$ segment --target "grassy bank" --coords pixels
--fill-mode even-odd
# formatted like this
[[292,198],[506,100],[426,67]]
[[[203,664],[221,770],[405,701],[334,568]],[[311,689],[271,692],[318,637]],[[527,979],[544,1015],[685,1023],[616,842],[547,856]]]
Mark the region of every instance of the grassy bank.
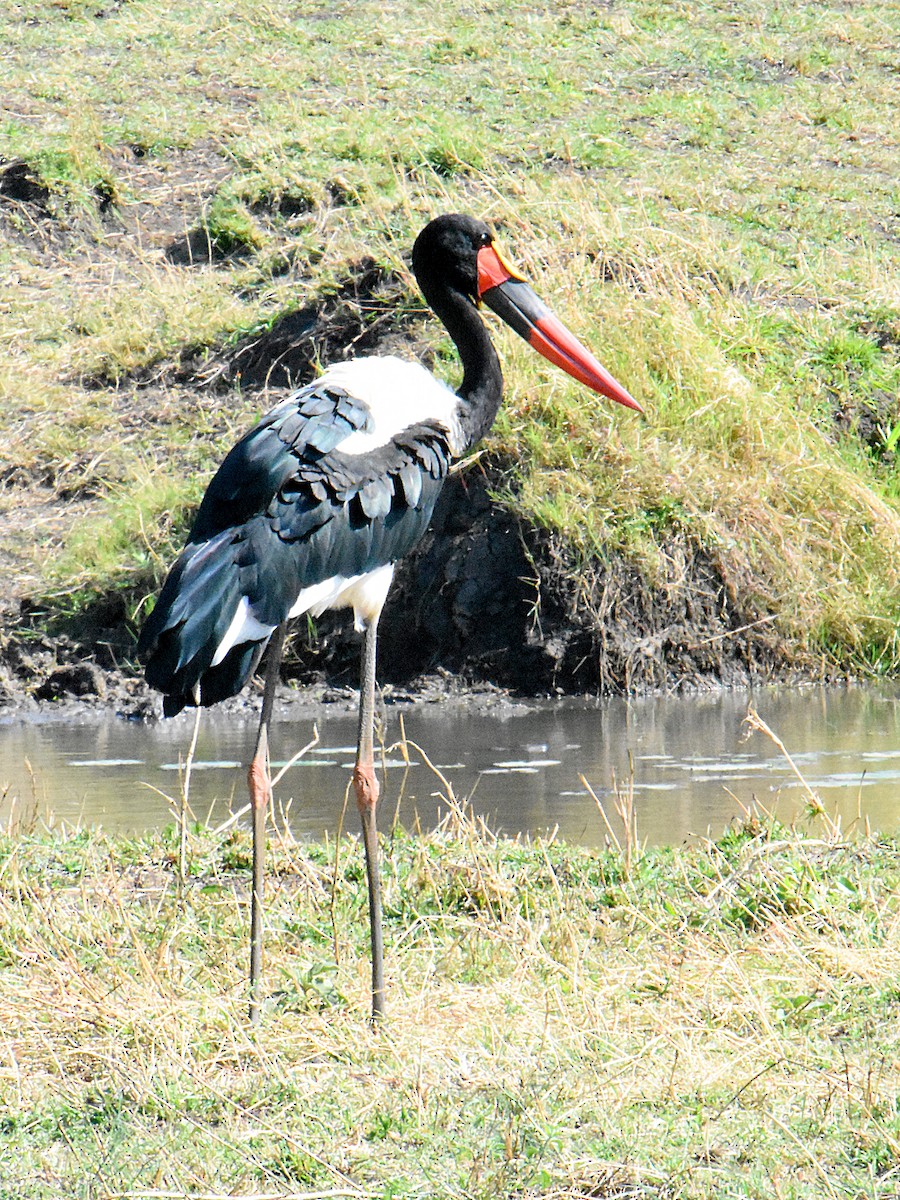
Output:
[[[0,444],[4,445],[1,554],[17,595],[38,597],[51,618],[113,591],[133,607],[154,589],[208,473],[232,439],[287,382],[286,361],[300,376],[348,347],[415,349],[451,378],[447,343],[421,310],[404,257],[419,226],[439,210],[464,209],[487,217],[539,288],[648,408],[647,421],[599,410],[590,395],[546,371],[510,336],[500,335],[510,397],[491,442],[495,491],[522,517],[563,536],[573,574],[595,556],[621,557],[661,591],[678,592],[683,546],[700,548],[715,565],[724,595],[740,595],[743,619],[773,629],[793,650],[880,672],[896,668],[900,553],[897,456],[900,305],[897,288],[896,8],[882,0],[784,5],[633,0],[612,6],[499,4],[281,5],[48,0],[0,12],[0,86],[10,101],[0,123],[0,157],[15,165],[2,176],[0,268],[14,282],[0,310]],[[292,314],[326,306],[335,317],[285,360]],[[369,284],[348,305],[334,299],[370,258]]]
[[381,1030],[369,1029],[364,882],[357,843],[301,846],[282,839],[274,846],[266,974],[269,1002],[257,1032],[246,1023],[247,838],[241,832],[192,834],[186,886],[177,883],[175,835],[131,841],[85,832],[30,835],[0,840],[0,1195],[20,1200],[55,1197],[508,1197],[895,1197],[900,1189],[900,909],[900,860],[893,840],[807,836],[755,824],[694,848],[623,854],[500,840],[459,813],[432,835],[386,841],[389,1016]]

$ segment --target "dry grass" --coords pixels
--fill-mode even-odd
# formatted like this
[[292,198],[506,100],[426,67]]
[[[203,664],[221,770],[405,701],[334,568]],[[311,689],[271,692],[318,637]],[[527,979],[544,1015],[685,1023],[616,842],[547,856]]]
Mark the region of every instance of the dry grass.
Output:
[[245,1020],[246,836],[193,832],[189,885],[178,888],[176,838],[128,843],[82,832],[6,840],[0,882],[2,982],[0,1193],[16,1197],[361,1196],[556,1197],[895,1196],[900,1178],[897,855],[891,842],[817,839],[755,825],[691,850],[635,853],[629,874],[617,853],[597,854],[555,844],[504,842],[457,808],[434,834],[417,840],[398,833],[386,847],[389,1017],[380,1031],[369,1030],[361,861],[355,843],[305,847],[279,840],[268,920],[267,1013],[257,1032]]

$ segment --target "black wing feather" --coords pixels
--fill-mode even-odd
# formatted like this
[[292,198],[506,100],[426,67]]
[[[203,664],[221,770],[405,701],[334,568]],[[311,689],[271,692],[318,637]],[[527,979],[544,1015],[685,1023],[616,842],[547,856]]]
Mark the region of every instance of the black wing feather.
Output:
[[207,706],[238,692],[258,663],[269,636],[236,645],[213,667],[213,657],[245,597],[255,618],[272,629],[285,619],[302,589],[333,576],[357,576],[405,556],[425,533],[452,457],[444,427],[424,422],[406,429],[401,437],[362,455],[341,453],[340,444],[349,433],[369,428],[369,409],[345,391],[326,383],[305,387],[275,408],[229,452],[206,491],[185,548],[172,569],[141,634],[138,649],[146,658],[147,681],[166,695],[164,710],[168,716],[197,701]]

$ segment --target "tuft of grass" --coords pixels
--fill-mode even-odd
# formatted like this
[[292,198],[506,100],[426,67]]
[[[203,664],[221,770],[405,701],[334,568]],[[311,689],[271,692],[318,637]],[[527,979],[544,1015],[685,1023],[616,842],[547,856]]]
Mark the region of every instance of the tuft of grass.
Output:
[[0,1071],[0,1175],[10,1196],[86,1195],[84,1181],[108,1194],[323,1194],[347,1196],[451,1195],[469,1199],[522,1194],[559,1199],[588,1195],[722,1197],[789,1197],[894,1196],[900,1171],[898,1004],[900,856],[893,840],[807,835],[752,819],[718,840],[676,850],[588,851],[550,841],[508,842],[456,807],[437,831],[413,838],[395,829],[384,854],[390,1011],[381,1029],[367,1026],[365,886],[355,840],[310,846],[275,837],[267,938],[268,1003],[262,1025],[250,1029],[245,1018],[245,940],[249,887],[246,832],[192,830],[187,881],[178,884],[178,834],[118,840],[82,829],[0,838],[0,951],[8,1070]]
[[[48,594],[54,596],[58,607],[77,610],[91,599],[91,589],[98,577],[104,581],[103,595],[120,575],[128,585],[140,580],[151,581],[183,543],[193,506],[190,498],[185,499],[182,488],[167,474],[157,469],[130,483],[127,489],[115,488],[105,505],[104,518],[83,529],[75,528],[68,538],[65,551],[54,563],[47,576]],[[150,513],[153,517],[153,524],[146,524]]]
[[219,189],[202,220],[202,227],[211,245],[224,254],[237,251],[259,250],[265,243],[265,235],[240,195],[240,187]]

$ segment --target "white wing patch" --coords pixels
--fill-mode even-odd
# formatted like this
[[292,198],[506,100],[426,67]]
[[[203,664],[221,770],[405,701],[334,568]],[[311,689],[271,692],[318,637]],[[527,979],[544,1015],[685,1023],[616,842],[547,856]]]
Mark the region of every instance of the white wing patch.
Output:
[[248,598],[243,596],[228,629],[219,644],[209,666],[214,667],[221,663],[233,646],[246,641],[260,641],[270,636],[276,626],[263,624],[252,614]]
[[369,623],[380,615],[393,579],[394,563],[388,563],[371,571],[351,577],[336,576],[302,589],[288,615],[294,617],[308,612],[317,617],[328,609],[352,607],[354,611],[354,623],[357,631],[363,631]]
[[[369,572],[350,577],[334,576],[302,589],[288,615],[291,619],[308,612],[318,617],[328,609],[353,608],[355,628],[361,632],[374,620],[378,618],[386,600],[393,579],[394,563],[388,563]],[[243,596],[229,627],[218,646],[210,666],[217,666],[234,646],[247,641],[262,641],[270,636],[276,626],[260,622],[253,613],[248,597]]]
[[410,426],[426,421],[437,422],[446,429],[452,453],[456,456],[463,452],[464,446],[458,413],[459,398],[448,386],[438,381],[420,364],[389,356],[351,360],[329,368],[317,382],[338,386],[363,403],[370,410],[369,428],[352,433],[335,447],[343,454],[361,455],[385,445]]

